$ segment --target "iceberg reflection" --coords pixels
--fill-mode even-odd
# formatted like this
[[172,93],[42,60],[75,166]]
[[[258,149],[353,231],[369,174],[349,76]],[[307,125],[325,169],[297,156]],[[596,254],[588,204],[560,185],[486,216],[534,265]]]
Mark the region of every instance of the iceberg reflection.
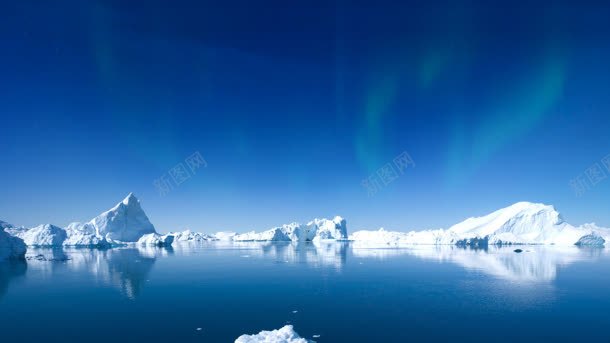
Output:
[[382,249],[352,248],[353,255],[357,257],[370,258],[386,258],[401,255],[410,255],[422,259],[436,261],[442,263],[453,263],[468,270],[478,271],[497,278],[515,282],[546,282],[555,280],[559,269],[574,263],[583,261],[595,261],[608,252],[602,248],[587,248],[544,246],[519,246],[524,251],[520,253],[515,253],[515,247],[491,247],[484,249],[461,248],[456,246],[415,246],[411,248]]
[[173,248],[177,254],[184,255],[195,255],[203,249],[223,251],[226,253],[228,249],[241,257],[248,258],[258,258],[272,260],[277,263],[304,264],[314,267],[332,267],[336,269],[340,269],[345,265],[349,244],[346,242],[325,241],[317,242],[243,242],[230,241],[228,242],[218,241],[212,242],[180,242],[174,243]]
[[0,300],[3,298],[7,291],[9,286],[13,279],[25,275],[27,268],[27,263],[24,261],[10,261],[0,261]]
[[171,249],[152,247],[137,247],[116,248],[103,250],[83,248],[36,249],[29,252],[27,258],[31,269],[51,273],[65,268],[73,272],[86,272],[91,274],[95,281],[109,285],[117,289],[128,298],[133,299],[139,295],[146,282],[157,258],[171,254]]

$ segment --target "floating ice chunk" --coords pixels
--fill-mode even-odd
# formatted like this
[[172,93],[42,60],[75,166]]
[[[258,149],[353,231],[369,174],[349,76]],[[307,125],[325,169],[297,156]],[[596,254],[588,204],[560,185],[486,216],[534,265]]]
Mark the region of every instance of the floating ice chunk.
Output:
[[148,246],[168,247],[171,246],[174,240],[174,236],[170,234],[162,235],[155,233],[154,233],[144,235],[137,241],[137,245]]
[[593,233],[586,235],[582,236],[575,244],[575,245],[580,246],[587,246],[604,247],[605,241],[605,239],[597,234],[593,232]]
[[261,331],[260,333],[253,335],[243,335],[236,339],[234,343],[313,343],[313,341],[302,338],[295,332],[292,325],[286,325],[280,329],[271,331]]

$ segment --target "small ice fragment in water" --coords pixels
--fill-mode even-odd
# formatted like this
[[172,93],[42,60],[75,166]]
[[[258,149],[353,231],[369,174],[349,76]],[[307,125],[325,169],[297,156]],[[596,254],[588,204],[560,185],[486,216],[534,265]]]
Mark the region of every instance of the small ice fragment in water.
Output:
[[295,314],[293,313],[298,313],[298,311],[297,310],[293,310],[292,313]]
[[198,331],[202,331],[202,328],[199,327],[195,329]]
[[312,336],[314,338],[318,338],[322,335],[316,334]]

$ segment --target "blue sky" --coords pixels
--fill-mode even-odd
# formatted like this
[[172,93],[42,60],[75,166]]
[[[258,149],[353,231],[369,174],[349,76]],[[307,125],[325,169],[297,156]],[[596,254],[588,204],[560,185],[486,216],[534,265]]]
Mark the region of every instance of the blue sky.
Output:
[[[610,7],[555,2],[490,4],[486,2],[375,2],[375,7],[349,2],[287,1],[179,1],[152,1],[137,5],[120,1],[59,1],[49,5],[31,0],[1,4],[0,105],[2,136],[0,147],[0,219],[19,225],[57,224],[88,220],[134,191],[159,231],[189,228],[202,231],[263,229],[288,222],[343,215],[351,229],[384,227],[399,230],[446,227],[469,216],[482,215],[520,200],[554,204],[570,223],[594,222],[610,227],[610,177],[592,184],[585,171],[610,154],[610,69],[607,62],[610,57]],[[201,153],[208,165],[161,197],[153,183],[195,152]],[[416,163],[371,196],[360,183],[406,150]],[[590,189],[578,197],[568,183],[581,174]]]

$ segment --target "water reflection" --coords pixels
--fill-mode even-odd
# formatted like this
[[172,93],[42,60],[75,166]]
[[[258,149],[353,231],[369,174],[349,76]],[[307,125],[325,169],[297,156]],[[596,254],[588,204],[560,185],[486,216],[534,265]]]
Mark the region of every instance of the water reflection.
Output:
[[379,249],[353,248],[354,256],[366,258],[387,258],[402,255],[411,255],[422,259],[446,263],[453,263],[468,270],[479,271],[494,277],[514,282],[547,282],[555,280],[559,269],[574,263],[582,261],[594,261],[608,253],[602,248],[588,248],[545,246],[532,246],[520,247],[524,252],[516,253],[514,247],[490,247],[486,249],[472,249],[453,246],[414,246],[413,248],[395,249]]
[[157,258],[173,254],[171,249],[152,247],[128,247],[103,250],[95,249],[62,248],[54,249],[31,249],[26,256],[31,270],[46,273],[52,273],[67,269],[71,272],[86,272],[91,274],[96,281],[114,287],[127,297],[132,299],[137,297],[148,280],[148,276]]
[[24,261],[4,261],[0,263],[0,302],[8,290],[8,288],[10,283],[15,279],[25,275],[27,268],[27,263]]
[[173,248],[179,255],[195,255],[203,249],[213,249],[221,251],[225,251],[229,250],[243,258],[257,258],[271,260],[277,263],[304,264],[315,268],[322,267],[332,267],[339,270],[343,268],[346,262],[349,248],[349,243],[345,242],[303,242],[299,243],[285,242],[227,242],[217,241],[203,243],[179,242],[174,244]]
[[[222,242],[213,242],[202,244],[189,243],[177,244],[172,248],[144,247],[129,247],[104,250],[67,248],[53,249],[32,249],[27,252],[27,262],[15,262],[0,264],[0,298],[5,293],[12,279],[26,273],[58,274],[63,273],[86,273],[92,276],[95,281],[113,287],[129,298],[137,298],[145,286],[157,259],[177,255],[194,259],[199,258],[205,259],[206,255],[194,256],[198,254],[218,255],[224,258],[232,259],[232,263],[242,263],[241,258],[247,258],[299,265],[316,268],[330,268],[341,270],[345,268],[349,258],[380,259],[398,258],[409,256],[428,261],[455,264],[467,270],[477,271],[501,280],[524,283],[531,282],[550,282],[556,279],[558,272],[561,268],[580,261],[594,261],[606,256],[606,249],[592,248],[527,246],[522,248],[523,253],[516,253],[513,248],[501,248],[493,247],[483,250],[479,250],[449,246],[416,246],[412,248],[365,248],[345,242],[290,243]],[[433,265],[426,267],[430,270],[434,269]]]

